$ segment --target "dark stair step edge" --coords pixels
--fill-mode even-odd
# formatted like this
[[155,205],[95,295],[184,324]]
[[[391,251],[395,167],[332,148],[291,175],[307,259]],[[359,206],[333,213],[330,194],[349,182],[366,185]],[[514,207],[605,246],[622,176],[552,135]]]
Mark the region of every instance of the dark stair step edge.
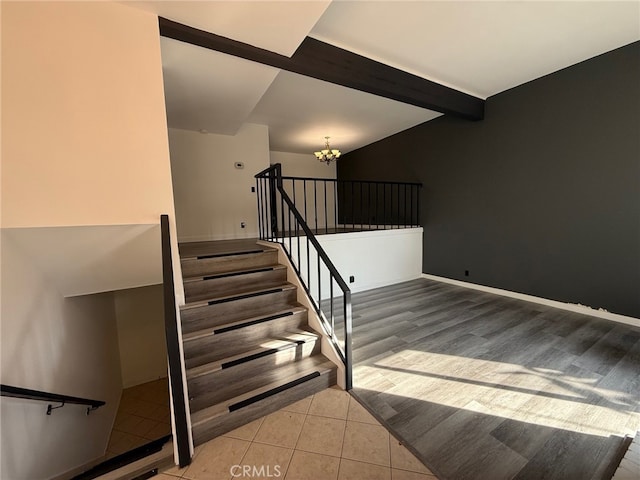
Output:
[[191,379],[226,369],[268,356],[283,352],[313,342],[315,343],[321,339],[321,335],[310,330],[299,329],[296,331],[291,331],[282,335],[283,338],[266,339],[262,341],[263,344],[270,340],[273,346],[268,346],[262,347],[257,343],[253,349],[213,362],[210,362],[187,370],[187,378]]
[[96,465],[84,472],[73,477],[71,480],[90,480],[106,474],[150,455],[161,451],[163,446],[172,439],[172,435],[168,435],[150,442],[146,444],[116,456]]
[[270,247],[261,247],[256,244],[256,248],[247,250],[239,251],[233,251],[217,253],[184,254],[180,253],[180,260],[199,260],[217,258],[221,258],[235,256],[240,256],[252,254],[256,254],[268,252],[276,250]]
[[182,311],[194,308],[208,306],[248,298],[295,289],[295,285],[287,282],[283,283],[279,282],[274,282],[274,284],[265,286],[261,288],[254,288],[241,293],[239,293],[217,297],[213,295],[200,299],[191,301],[180,307]]
[[183,342],[186,343],[208,337],[213,335],[217,335],[231,331],[286,317],[305,312],[307,308],[297,305],[289,308],[277,311],[271,314],[264,314],[211,327],[184,334],[183,335]]
[[316,355],[308,358],[310,364],[300,371],[290,373],[285,377],[278,381],[274,381],[262,386],[254,388],[233,398],[192,412],[191,416],[192,420],[192,427],[196,428],[200,425],[234,411],[281,392],[329,372],[338,368],[333,363],[321,354]]
[[283,269],[287,268],[283,265],[279,264],[275,264],[271,265],[263,266],[248,269],[234,270],[230,270],[228,271],[188,277],[183,278],[183,284],[194,283],[200,281],[212,280],[220,278],[224,278],[255,273],[260,273]]

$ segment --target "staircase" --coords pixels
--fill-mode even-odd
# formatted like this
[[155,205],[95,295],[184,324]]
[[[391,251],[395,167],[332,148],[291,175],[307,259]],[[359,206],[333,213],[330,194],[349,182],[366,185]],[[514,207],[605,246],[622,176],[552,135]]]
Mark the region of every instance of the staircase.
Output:
[[287,281],[287,267],[278,263],[278,250],[250,241],[199,242],[180,244],[180,252],[186,302],[181,311],[183,341],[194,444],[200,444],[336,383],[337,369],[320,351],[321,336],[307,325],[307,309],[297,302],[297,287]]

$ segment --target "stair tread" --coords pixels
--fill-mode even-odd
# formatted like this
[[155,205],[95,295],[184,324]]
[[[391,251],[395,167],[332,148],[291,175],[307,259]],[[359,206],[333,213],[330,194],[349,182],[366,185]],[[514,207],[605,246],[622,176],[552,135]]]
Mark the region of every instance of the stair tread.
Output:
[[296,362],[282,369],[287,370],[278,381],[272,382],[216,404],[197,411],[192,411],[192,427],[196,427],[210,420],[229,412],[229,406],[254,397],[317,371],[322,374],[338,367],[321,354],[318,354]]
[[187,370],[187,378],[191,379],[217,371],[221,370],[223,364],[231,362],[271,350],[282,350],[288,348],[293,348],[301,342],[308,343],[306,342],[316,341],[320,338],[319,334],[310,330],[300,329],[291,329],[277,338],[266,338],[256,345],[247,345],[248,349],[235,355],[229,356],[225,358],[196,367]]
[[288,282],[284,282],[280,281],[266,282],[262,285],[258,286],[253,286],[244,290],[238,290],[231,294],[217,295],[214,293],[210,293],[191,300],[181,307],[181,310],[185,310],[197,307],[207,306],[209,302],[227,301],[232,300],[237,297],[259,295],[263,293],[278,289],[287,290],[296,289],[295,285]]
[[215,330],[219,330],[244,324],[245,323],[250,323],[256,320],[276,316],[284,316],[289,313],[295,314],[306,311],[306,307],[292,305],[288,308],[275,311],[266,311],[262,313],[239,320],[214,326],[188,333],[183,334],[183,342],[187,342],[203,338],[214,334]]
[[189,259],[201,257],[211,257],[222,256],[241,255],[253,252],[274,250],[273,248],[259,243],[254,239],[241,239],[237,240],[215,241],[186,242],[182,242],[178,244],[181,259]]
[[237,269],[225,270],[225,271],[199,275],[186,277],[183,277],[183,283],[191,283],[204,280],[205,278],[209,279],[220,278],[232,275],[239,275],[259,272],[269,270],[277,270],[286,269],[286,266],[277,263],[263,266],[258,266],[251,268]]

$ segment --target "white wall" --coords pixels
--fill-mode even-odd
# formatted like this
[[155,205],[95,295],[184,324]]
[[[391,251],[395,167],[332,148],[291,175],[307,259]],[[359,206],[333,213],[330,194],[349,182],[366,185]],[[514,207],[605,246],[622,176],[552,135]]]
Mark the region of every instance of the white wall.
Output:
[[161,285],[140,288],[123,290],[114,293],[122,381],[123,388],[127,388],[167,376],[167,355],[164,325],[163,294]]
[[[257,196],[250,189],[256,185],[254,175],[269,166],[268,129],[264,125],[245,124],[235,136],[210,134],[169,128],[169,137],[178,233],[179,241],[198,241],[256,237],[258,232],[257,219]],[[234,167],[235,162],[244,162],[244,169],[238,169]],[[241,228],[240,223],[245,222],[247,227]]]
[[[420,278],[422,273],[422,228],[383,230],[317,236],[318,241],[353,293]],[[313,272],[317,271],[317,259],[315,255],[315,249],[311,247],[309,256],[312,274],[311,291],[314,298],[318,298],[318,286],[314,279]],[[305,237],[300,238],[300,262],[303,279],[307,279],[307,250]],[[320,291],[322,299],[328,298],[330,293],[328,270],[321,266],[322,281],[320,285]],[[298,241],[294,239],[292,245],[294,263],[297,264]],[[334,297],[342,294],[338,286],[334,284],[333,291]],[[349,276],[354,276],[354,283],[349,283]],[[285,248],[290,244],[286,241]]]
[[270,164],[280,163],[282,166],[282,172],[284,176],[308,177],[315,178],[324,178],[337,179],[337,171],[336,162],[333,162],[329,165],[318,161],[311,151],[309,154],[301,154],[284,152],[270,151]]
[[104,454],[119,401],[121,390],[121,378],[113,294],[105,294],[66,298],[53,288],[48,280],[14,241],[3,232],[1,257],[2,273],[1,335],[2,339],[0,370],[0,383],[14,386],[105,401],[107,405],[86,416],[86,407],[71,404],[54,411],[51,416],[45,415],[47,403],[2,397],[0,402],[2,422],[0,432],[2,443],[0,477],[7,480],[23,480],[46,479],[66,472],[95,459]]

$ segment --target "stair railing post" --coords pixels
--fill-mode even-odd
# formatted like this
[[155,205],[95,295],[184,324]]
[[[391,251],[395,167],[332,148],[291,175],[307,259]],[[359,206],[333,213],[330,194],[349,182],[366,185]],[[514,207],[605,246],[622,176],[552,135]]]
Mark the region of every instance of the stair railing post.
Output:
[[344,347],[345,365],[345,388],[347,391],[351,390],[353,386],[352,371],[352,364],[353,360],[352,355],[352,314],[351,291],[345,291],[343,303],[344,311],[345,333],[345,343]]
[[269,188],[271,225],[271,232],[270,238],[272,239],[278,236],[278,216],[277,211],[276,188],[276,178],[272,171],[268,176],[269,184]]

